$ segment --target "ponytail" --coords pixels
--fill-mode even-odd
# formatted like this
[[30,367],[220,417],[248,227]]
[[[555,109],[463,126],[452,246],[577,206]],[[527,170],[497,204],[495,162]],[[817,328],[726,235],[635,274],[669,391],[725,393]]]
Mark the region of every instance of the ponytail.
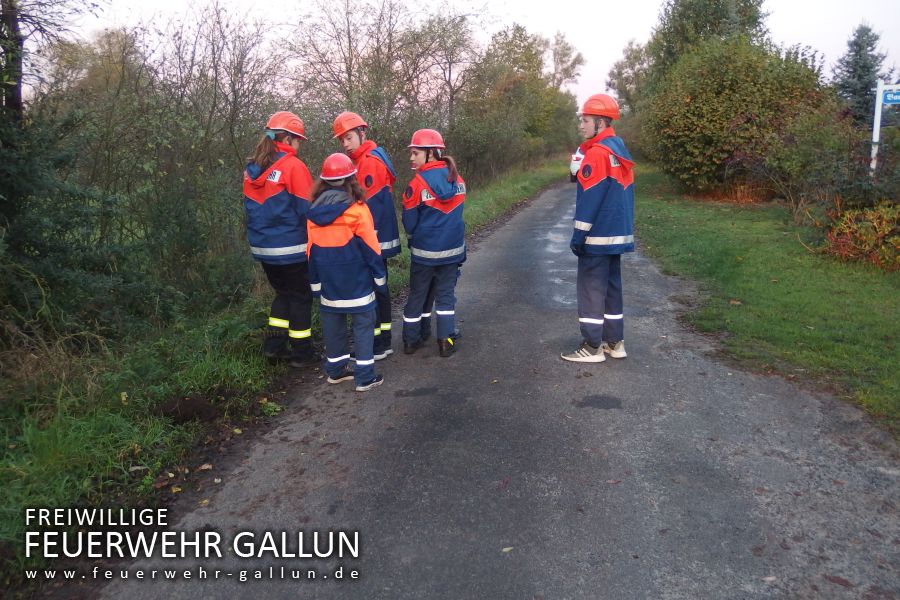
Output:
[[446,163],[448,171],[448,182],[455,183],[458,181],[459,175],[455,161],[451,156],[443,154],[443,150],[436,148],[427,148],[426,161],[432,156],[436,160],[443,161]]
[[292,137],[290,133],[279,131],[267,130],[258,142],[253,154],[247,158],[248,163],[251,162],[257,164],[263,172],[266,170],[274,163],[277,150],[275,144],[275,140],[282,142],[289,137]]

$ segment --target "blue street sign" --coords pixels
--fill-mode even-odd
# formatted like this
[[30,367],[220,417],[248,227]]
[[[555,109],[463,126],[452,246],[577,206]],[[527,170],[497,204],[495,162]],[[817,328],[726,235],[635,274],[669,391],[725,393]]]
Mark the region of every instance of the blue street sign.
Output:
[[894,104],[900,104],[900,92],[894,91],[885,91],[883,94],[883,104],[887,105]]

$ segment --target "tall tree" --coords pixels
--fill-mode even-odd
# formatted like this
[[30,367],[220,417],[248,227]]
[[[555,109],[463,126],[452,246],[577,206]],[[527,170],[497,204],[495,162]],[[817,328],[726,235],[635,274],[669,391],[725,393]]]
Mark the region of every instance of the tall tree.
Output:
[[763,0],[666,0],[660,14],[659,25],[655,28],[647,47],[651,62],[651,83],[658,82],[686,51],[706,40],[726,38],[737,35],[747,36],[753,41],[761,41],[768,34],[763,21],[767,15],[762,9]]
[[626,110],[633,112],[644,91],[644,86],[650,65],[646,46],[630,40],[623,51],[623,58],[616,62],[608,74],[606,86],[613,91],[618,98],[620,103]]
[[833,72],[833,83],[839,95],[847,101],[855,122],[862,124],[871,124],[873,120],[876,80],[880,78],[889,80],[893,70],[883,72],[882,69],[886,54],[877,52],[877,48],[880,36],[865,24],[860,24],[854,31],[847,44],[847,51],[838,61]]
[[552,72],[550,74],[551,85],[560,90],[564,84],[575,82],[579,75],[580,69],[584,64],[584,59],[581,53],[577,51],[573,45],[566,40],[565,36],[561,33],[557,32],[550,46]]

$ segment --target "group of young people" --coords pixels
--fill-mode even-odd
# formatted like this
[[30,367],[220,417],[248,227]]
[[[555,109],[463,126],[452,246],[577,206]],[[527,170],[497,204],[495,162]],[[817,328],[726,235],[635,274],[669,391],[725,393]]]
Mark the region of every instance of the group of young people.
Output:
[[[334,119],[333,132],[344,151],[327,156],[315,181],[296,153],[306,138],[303,121],[293,112],[281,111],[271,116],[243,175],[248,242],[275,292],[263,349],[266,357],[289,360],[292,366],[306,366],[320,362],[311,342],[311,312],[313,297],[319,297],[327,382],[335,384],[354,379],[357,392],[379,386],[384,378],[375,372],[374,362],[390,355],[392,322],[387,260],[402,251],[392,189],[397,174],[387,153],[367,137],[368,125],[359,114],[344,111]],[[626,358],[620,255],[633,251],[634,163],[622,140],[616,136],[610,122],[620,117],[617,101],[605,94],[594,94],[582,105],[579,128],[584,156],[577,177],[576,206],[571,249],[578,258],[577,289],[579,323],[583,341],[576,351],[560,354],[563,360],[578,362],[603,362],[607,354],[614,358]],[[437,324],[438,352],[444,358],[454,353],[458,332],[455,325],[455,287],[466,252],[463,211],[467,187],[438,130],[421,129],[413,133],[408,149],[414,176],[402,196],[402,221],[410,247],[410,290],[403,314],[403,352],[412,354],[430,338],[432,310]],[[354,356],[349,349],[347,317],[351,315]]]
[[[254,258],[259,261],[275,293],[263,347],[264,354],[271,359],[287,359],[295,368],[319,363],[320,359],[312,346],[311,313],[313,297],[319,297],[327,382],[335,384],[354,379],[357,391],[366,391],[383,383],[373,363],[392,354],[392,324],[387,261],[402,251],[392,188],[397,174],[387,153],[367,137],[368,125],[359,114],[344,111],[335,118],[332,132],[344,151],[327,156],[315,181],[297,153],[306,136],[303,121],[291,111],[273,113],[245,169],[243,182],[248,238]],[[439,355],[448,358],[455,350],[455,288],[459,267],[466,257],[463,214],[466,186],[438,130],[422,129],[415,132],[408,147],[410,166],[416,173],[402,197],[402,218],[411,253],[410,292],[403,313],[403,352],[412,354],[430,338],[432,309],[436,318]],[[353,355],[350,350],[347,329],[348,314],[352,325]]]

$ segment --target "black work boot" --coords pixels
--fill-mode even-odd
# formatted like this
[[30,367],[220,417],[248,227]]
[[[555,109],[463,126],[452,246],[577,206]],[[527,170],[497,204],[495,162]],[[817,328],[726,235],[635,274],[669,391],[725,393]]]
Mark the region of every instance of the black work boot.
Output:
[[314,352],[310,338],[304,339],[291,339],[291,349],[290,366],[296,368],[315,366],[319,364],[321,358]]
[[455,351],[454,338],[446,338],[444,339],[438,339],[438,343],[439,353],[441,357],[448,357],[452,355]]
[[266,330],[263,346],[263,352],[264,356],[272,360],[287,360],[292,356],[287,344],[288,338],[287,332],[282,329],[270,328]]

